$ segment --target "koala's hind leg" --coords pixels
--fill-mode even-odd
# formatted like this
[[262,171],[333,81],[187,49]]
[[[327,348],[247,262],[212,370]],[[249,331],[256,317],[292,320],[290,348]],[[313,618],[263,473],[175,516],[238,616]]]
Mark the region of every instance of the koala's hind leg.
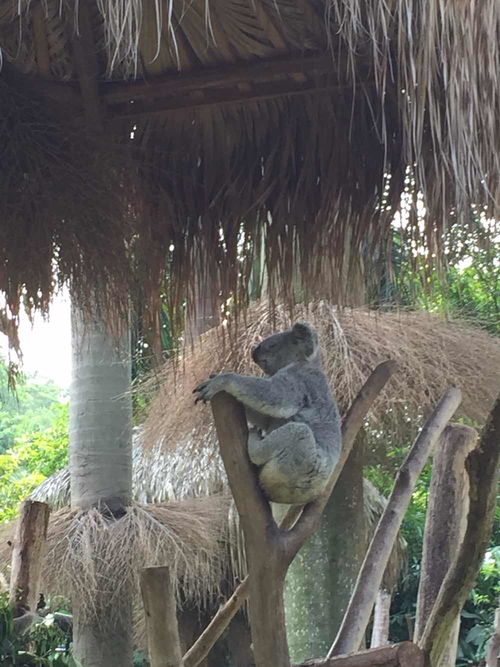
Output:
[[262,487],[272,501],[282,503],[299,503],[308,502],[320,494],[330,473],[331,466],[324,453],[317,445],[312,431],[306,424],[293,422],[289,422],[273,431],[260,440],[255,436],[249,438],[248,448],[251,461],[258,466],[262,466],[259,476]]

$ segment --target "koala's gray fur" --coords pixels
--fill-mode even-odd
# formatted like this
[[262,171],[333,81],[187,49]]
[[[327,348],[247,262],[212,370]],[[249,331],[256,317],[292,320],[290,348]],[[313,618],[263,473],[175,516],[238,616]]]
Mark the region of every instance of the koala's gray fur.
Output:
[[249,458],[259,469],[260,484],[270,500],[277,503],[304,504],[317,498],[322,492],[339,458],[341,445],[340,416],[320,364],[318,336],[308,324],[297,323],[291,329],[272,335],[260,343],[252,353],[252,358],[268,376],[264,378],[240,375],[232,372],[222,373],[203,382],[194,390],[198,400],[208,401],[219,391],[226,391],[245,405],[250,428],[248,446]]

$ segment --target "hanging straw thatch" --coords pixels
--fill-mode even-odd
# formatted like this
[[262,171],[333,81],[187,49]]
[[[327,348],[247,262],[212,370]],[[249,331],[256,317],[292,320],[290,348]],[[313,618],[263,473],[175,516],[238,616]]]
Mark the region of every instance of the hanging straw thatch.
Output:
[[[0,0],[0,46],[4,57],[25,79],[0,77],[0,143],[3,157],[0,175],[1,289],[14,316],[26,282],[30,307],[47,305],[54,286],[48,280],[55,262],[58,281],[79,278],[74,293],[83,297],[90,287],[113,287],[119,302],[135,282],[142,286],[144,304],[154,307],[166,275],[173,310],[194,280],[194,256],[202,252],[207,291],[244,300],[254,244],[265,233],[270,287],[288,293],[289,278],[298,265],[309,293],[340,297],[349,292],[349,266],[362,255],[367,265],[387,240],[391,216],[403,192],[421,193],[427,213],[423,230],[419,230],[413,208],[408,221],[436,252],[447,224],[467,224],[472,204],[485,207],[492,216],[499,209],[500,131],[497,120],[500,106],[500,7],[497,0],[463,3],[411,0],[301,0],[195,0],[187,4],[180,0],[99,0],[77,3]],[[120,178],[105,175],[101,158],[103,137],[120,147]],[[88,160],[82,108],[98,147],[96,161]],[[10,103],[27,87],[32,105]],[[71,134],[73,151],[65,149],[69,119],[80,135]],[[33,104],[37,105],[42,122],[33,126]],[[248,262],[238,262],[238,244],[245,249]],[[11,238],[5,231],[19,229]]]
[[[216,598],[228,573],[227,552],[227,521],[229,498],[213,496],[202,500],[187,500],[181,503],[173,501],[151,505],[133,504],[122,518],[109,522],[97,509],[83,513],[67,508],[60,509],[50,516],[48,531],[48,546],[42,569],[41,588],[46,595],[78,596],[80,612],[92,617],[109,620],[109,608],[120,610],[120,604],[109,605],[110,600],[118,599],[131,583],[135,595],[139,596],[139,572],[144,567],[168,565],[183,603],[205,606]],[[16,522],[2,526],[0,545],[0,563],[7,574],[10,562],[11,544]],[[97,605],[106,600],[106,615],[102,615]]]

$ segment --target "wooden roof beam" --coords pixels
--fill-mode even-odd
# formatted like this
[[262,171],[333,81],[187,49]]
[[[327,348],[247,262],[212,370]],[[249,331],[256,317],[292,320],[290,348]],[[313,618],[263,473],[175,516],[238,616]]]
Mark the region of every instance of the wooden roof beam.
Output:
[[269,81],[252,87],[248,90],[243,90],[237,85],[230,89],[207,91],[199,91],[197,97],[190,93],[186,94],[181,98],[165,98],[152,101],[147,99],[146,104],[134,101],[122,104],[109,110],[108,119],[127,118],[136,119],[165,114],[174,111],[196,109],[229,104],[244,103],[261,100],[267,100],[280,97],[322,93],[330,91],[342,91],[345,87],[330,79],[321,83],[309,80],[304,84],[290,78],[282,81]]
[[185,94],[195,90],[202,90],[219,87],[226,88],[232,85],[245,84],[256,84],[260,81],[276,80],[277,76],[300,74],[308,75],[320,72],[334,72],[334,64],[331,54],[327,53],[304,55],[303,54],[265,60],[259,60],[237,65],[207,67],[181,74],[168,74],[150,81],[136,82],[105,82],[101,84],[100,89],[103,101],[109,106],[134,100],[157,98]]

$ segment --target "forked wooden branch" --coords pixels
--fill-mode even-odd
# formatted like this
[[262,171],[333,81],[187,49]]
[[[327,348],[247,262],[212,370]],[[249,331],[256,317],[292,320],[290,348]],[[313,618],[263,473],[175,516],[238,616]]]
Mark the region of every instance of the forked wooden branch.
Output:
[[[290,540],[289,535],[283,536],[283,532],[292,528],[303,510],[302,506],[291,507],[280,524],[280,534],[287,542],[287,558],[291,561],[301,545],[314,530],[343,467],[351,451],[355,439],[373,403],[397,368],[396,361],[386,361],[377,366],[363,386],[345,417],[342,426],[342,450],[341,457],[333,473],[323,498],[307,506],[306,519],[298,530],[293,532]],[[249,576],[237,588],[231,597],[219,610],[202,634],[185,655],[184,660],[185,667],[195,667],[204,659],[249,595]],[[261,526],[267,526],[270,519],[267,508],[262,507],[260,497],[257,502],[257,512],[258,522]],[[251,485],[250,495],[254,494],[256,479],[250,463],[246,457],[243,464]],[[245,429],[240,421],[236,433],[238,438],[245,437]],[[252,510],[244,502],[240,502],[240,508],[252,518]],[[214,404],[214,418],[219,422],[218,406]],[[230,453],[229,464],[231,468],[237,464]],[[231,433],[223,429],[221,437],[231,437]],[[226,417],[221,415],[223,424],[227,426]],[[222,410],[229,397],[224,396]]]
[[357,579],[355,587],[337,637],[329,652],[327,657],[356,651],[361,644],[392,549],[417,480],[436,442],[461,402],[461,393],[456,387],[447,391],[421,431],[398,473],[394,487],[374,534]]
[[460,548],[444,580],[437,598],[427,622],[419,644],[426,656],[427,665],[438,665],[441,656],[446,647],[448,636],[454,622],[473,586],[488,544],[495,511],[500,459],[500,395],[490,414],[488,422],[482,432],[478,448],[471,452],[466,461],[466,467],[469,478],[469,510],[465,535]]

